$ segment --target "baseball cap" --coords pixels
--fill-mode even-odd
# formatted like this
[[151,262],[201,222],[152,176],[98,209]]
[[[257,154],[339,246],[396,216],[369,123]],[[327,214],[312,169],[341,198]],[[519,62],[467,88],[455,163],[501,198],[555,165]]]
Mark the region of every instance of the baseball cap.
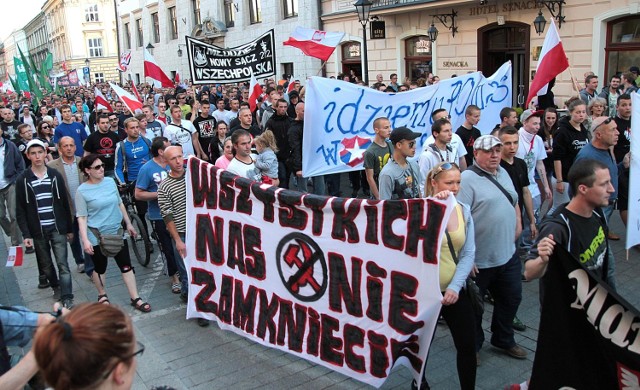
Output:
[[540,110],[536,110],[536,111],[529,109],[527,109],[522,113],[520,117],[520,121],[521,123],[525,123],[529,118],[533,116],[537,117],[541,117],[544,111]]
[[46,146],[45,145],[41,140],[37,139],[33,139],[27,143],[26,151],[28,151],[31,147],[36,146],[42,147],[42,148],[46,150]]
[[401,127],[394,129],[391,133],[389,138],[393,145],[404,140],[413,140],[421,136],[421,133],[414,132],[406,127]]
[[630,72],[639,73],[640,73],[640,68],[637,66],[631,66],[629,69]]
[[499,145],[503,145],[499,138],[491,135],[483,135],[477,139],[474,143],[474,150],[479,150],[490,151],[493,147]]

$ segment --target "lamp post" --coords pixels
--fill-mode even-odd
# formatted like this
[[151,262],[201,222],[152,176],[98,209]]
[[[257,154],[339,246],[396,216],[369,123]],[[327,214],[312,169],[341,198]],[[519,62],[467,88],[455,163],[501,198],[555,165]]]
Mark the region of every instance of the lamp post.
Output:
[[85,64],[86,72],[85,77],[85,81],[89,86],[90,82],[90,61],[87,57],[84,62]]
[[357,11],[359,21],[363,28],[363,51],[362,49],[363,74],[362,75],[364,83],[368,86],[368,66],[367,45],[367,41],[366,26],[369,20],[369,16],[371,8],[373,4],[370,0],[358,0],[354,5]]
[[547,22],[543,15],[541,10],[540,10],[538,15],[533,22],[535,30],[538,35],[541,35],[544,31]]

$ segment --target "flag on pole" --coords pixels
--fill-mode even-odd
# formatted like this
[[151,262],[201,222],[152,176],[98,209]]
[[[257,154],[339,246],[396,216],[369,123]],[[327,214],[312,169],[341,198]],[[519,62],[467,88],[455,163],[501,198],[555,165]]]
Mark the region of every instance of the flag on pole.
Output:
[[250,106],[251,113],[255,111],[257,107],[257,100],[262,93],[262,89],[255,76],[252,70],[251,76],[248,101]]
[[11,246],[8,252],[8,256],[7,260],[6,267],[13,267],[22,266],[23,262],[23,251],[21,246]]
[[283,45],[293,46],[303,51],[306,55],[327,61],[342,39],[345,34],[341,32],[328,32],[301,27],[296,27],[296,28],[287,41],[283,42]]
[[531,83],[527,99],[525,105],[526,108],[535,96],[546,94],[548,83],[554,78],[568,68],[569,64],[560,38],[553,19],[552,19],[542,47],[535,75]]
[[130,78],[130,83],[133,93],[140,103],[141,102],[143,101],[139,92],[132,78]]
[[154,82],[154,86],[159,87],[167,87],[169,88],[174,87],[174,83],[170,79],[159,66],[153,57],[145,47],[144,52],[144,68],[145,76],[151,78]]
[[113,112],[113,110],[108,101],[97,87],[94,87],[95,103],[96,109],[105,109],[111,111],[109,112]]
[[178,70],[176,70],[174,80],[176,84],[180,84],[180,75]]
[[122,72],[126,72],[130,64],[131,58],[131,50],[128,50],[122,54],[120,58],[120,60],[116,68]]
[[109,82],[110,87],[113,89],[125,106],[129,109],[131,113],[135,113],[136,110],[141,110],[143,105],[140,101],[137,100],[135,96],[124,90],[124,89],[113,83]]

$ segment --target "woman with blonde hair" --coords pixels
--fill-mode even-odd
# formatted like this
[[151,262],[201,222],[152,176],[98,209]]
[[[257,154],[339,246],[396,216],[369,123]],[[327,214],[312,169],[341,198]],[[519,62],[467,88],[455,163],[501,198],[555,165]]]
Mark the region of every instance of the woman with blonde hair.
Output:
[[[445,234],[440,248],[439,271],[440,288],[443,294],[441,313],[449,328],[457,351],[457,371],[461,389],[475,389],[477,363],[475,333],[475,317],[471,302],[466,290],[466,281],[474,267],[475,248],[474,227],[469,206],[456,201],[454,208],[447,223]],[[442,199],[446,199],[451,195],[456,196],[460,188],[461,174],[459,167],[454,163],[444,162],[437,165],[428,173],[425,186],[425,195]]]

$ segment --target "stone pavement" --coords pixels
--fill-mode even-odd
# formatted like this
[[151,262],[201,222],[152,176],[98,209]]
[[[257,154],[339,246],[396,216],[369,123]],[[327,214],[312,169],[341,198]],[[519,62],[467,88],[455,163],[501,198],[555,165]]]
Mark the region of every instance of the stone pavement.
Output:
[[[198,327],[195,320],[185,320],[186,306],[171,292],[169,279],[163,273],[162,261],[159,257],[147,268],[136,266],[136,275],[140,295],[151,303],[153,311],[145,315],[132,309],[121,277],[114,263],[110,263],[106,279],[107,290],[112,304],[120,305],[132,316],[137,336],[146,347],[144,355],[139,358],[134,390],[150,389],[154,386],[165,385],[180,389],[250,389],[255,388],[278,389],[353,389],[370,387],[323,367],[280,351],[262,346],[229,332],[221,330],[214,324],[207,328]],[[528,328],[523,332],[517,332],[517,341],[530,353],[526,360],[515,360],[485,345],[480,355],[482,363],[477,372],[477,389],[502,389],[506,384],[522,382],[529,377],[535,350],[539,315],[538,282],[524,283],[524,296],[518,315]],[[37,290],[37,271],[34,255],[26,255],[24,266],[12,269],[0,265],[0,304],[23,305],[35,310],[49,311],[54,302],[51,289]],[[432,389],[454,389],[459,387],[455,364],[455,349],[446,325],[439,325],[431,349],[427,373]],[[640,251],[633,249],[629,261],[625,260],[624,244],[623,240],[613,243],[617,266],[617,281],[621,295],[640,308],[640,295],[636,282],[640,274]],[[70,265],[73,271],[75,302],[95,301],[97,294],[86,275],[75,272],[75,265],[70,255]],[[401,367],[393,370],[382,389],[410,389],[410,375],[407,369]],[[491,317],[492,306],[487,305],[483,326],[489,340],[490,327],[487,319]],[[622,235],[623,227],[616,212],[612,222],[612,229]],[[0,238],[0,261],[5,262],[6,256],[5,242]]]

